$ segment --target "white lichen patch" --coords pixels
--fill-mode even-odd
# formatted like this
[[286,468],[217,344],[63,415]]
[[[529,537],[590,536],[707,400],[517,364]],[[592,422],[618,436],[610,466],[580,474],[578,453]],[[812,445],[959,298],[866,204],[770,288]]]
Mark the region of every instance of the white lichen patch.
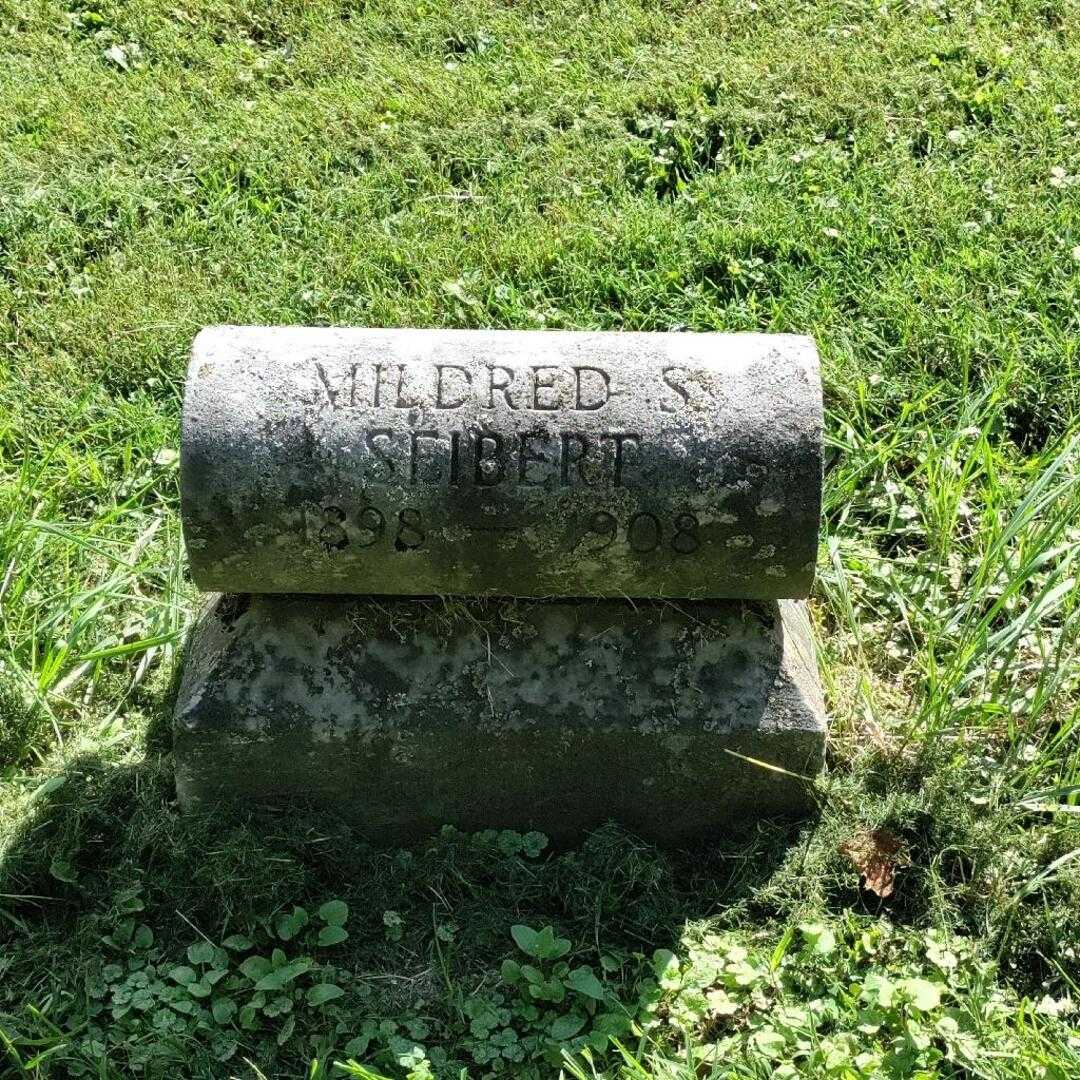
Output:
[[754,555],[755,560],[764,560],[770,558],[776,554],[776,547],[770,543],[761,547]]
[[788,574],[786,568],[781,565],[775,564],[766,568],[765,572],[767,576],[776,577],[784,577]]
[[747,548],[753,546],[754,541],[752,536],[741,534],[728,539],[726,545],[728,548],[735,549]]
[[756,509],[757,514],[761,516],[772,516],[782,511],[784,507],[782,503],[772,497],[767,497],[759,502]]

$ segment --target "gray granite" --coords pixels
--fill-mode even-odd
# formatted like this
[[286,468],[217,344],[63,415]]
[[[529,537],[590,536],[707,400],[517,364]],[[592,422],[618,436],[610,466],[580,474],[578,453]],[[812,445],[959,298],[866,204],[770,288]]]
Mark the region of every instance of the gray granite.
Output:
[[211,327],[196,338],[186,387],[181,460],[183,528],[194,579],[203,589],[254,593],[782,598],[807,596],[813,580],[820,514],[822,408],[817,353],[808,337],[765,335]]
[[376,841],[405,841],[449,823],[465,829],[499,827],[539,830],[567,842],[611,818],[662,844],[685,845],[722,832],[733,824],[769,815],[803,815],[811,806],[811,785],[793,774],[815,774],[823,763],[825,720],[804,605],[785,601],[437,600],[278,596],[212,596],[192,633],[175,714],[175,755],[178,793],[183,806],[210,809],[300,804],[333,808],[351,817]]

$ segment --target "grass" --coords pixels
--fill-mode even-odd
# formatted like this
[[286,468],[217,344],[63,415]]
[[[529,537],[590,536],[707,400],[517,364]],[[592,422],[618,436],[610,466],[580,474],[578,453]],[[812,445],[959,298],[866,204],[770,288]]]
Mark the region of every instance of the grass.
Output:
[[[1080,587],[1080,318],[1080,60],[1074,0],[896,3],[709,0],[660,4],[218,0],[0,0],[0,1076],[362,1076],[556,1075],[613,1078],[824,1076],[1074,1077],[1078,1070],[1076,909],[1080,906]],[[818,818],[790,830],[762,823],[701,853],[663,855],[613,828],[564,853],[514,835],[442,836],[408,851],[373,851],[336,822],[215,823],[178,817],[172,796],[167,719],[177,653],[196,603],[178,533],[175,447],[185,349],[200,325],[218,322],[790,331],[814,333],[824,358],[828,419],[826,518],[813,611],[833,729]],[[892,853],[894,892],[878,897],[854,863],[875,843]],[[347,940],[320,946],[318,911],[332,899],[348,904]],[[563,956],[524,954],[513,927],[550,928]],[[274,992],[253,990],[273,952],[298,972]],[[544,998],[512,978],[508,961],[541,972]],[[271,994],[249,1028],[238,1010],[252,993]],[[311,924],[281,937],[298,906]],[[223,972],[206,999],[188,991]]]

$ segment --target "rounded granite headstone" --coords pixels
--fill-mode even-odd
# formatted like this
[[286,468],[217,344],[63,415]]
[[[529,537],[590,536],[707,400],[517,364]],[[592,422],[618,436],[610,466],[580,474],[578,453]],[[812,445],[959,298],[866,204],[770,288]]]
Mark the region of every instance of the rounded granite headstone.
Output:
[[821,499],[822,403],[817,353],[810,338],[787,335],[210,327],[197,335],[187,379],[181,453],[183,527],[195,582],[204,589],[251,593],[788,598],[808,596],[814,575]]

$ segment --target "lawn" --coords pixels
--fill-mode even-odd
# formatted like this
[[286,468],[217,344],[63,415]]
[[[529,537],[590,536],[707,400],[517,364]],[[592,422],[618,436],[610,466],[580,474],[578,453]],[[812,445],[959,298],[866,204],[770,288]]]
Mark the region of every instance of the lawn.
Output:
[[[1080,8],[1074,0],[631,0],[618,6],[589,0],[168,0],[0,0],[0,1077],[550,1077],[598,1078],[935,1077],[1064,1080],[1080,1075],[1080,369]],[[829,760],[811,821],[752,825],[703,852],[660,853],[613,826],[561,852],[533,833],[443,834],[410,850],[375,850],[334,820],[210,821],[178,815],[172,788],[168,719],[179,651],[199,599],[187,574],[176,509],[178,417],[186,350],[199,327],[215,322],[811,332],[823,355],[827,417],[826,511],[812,608],[831,720]]]

